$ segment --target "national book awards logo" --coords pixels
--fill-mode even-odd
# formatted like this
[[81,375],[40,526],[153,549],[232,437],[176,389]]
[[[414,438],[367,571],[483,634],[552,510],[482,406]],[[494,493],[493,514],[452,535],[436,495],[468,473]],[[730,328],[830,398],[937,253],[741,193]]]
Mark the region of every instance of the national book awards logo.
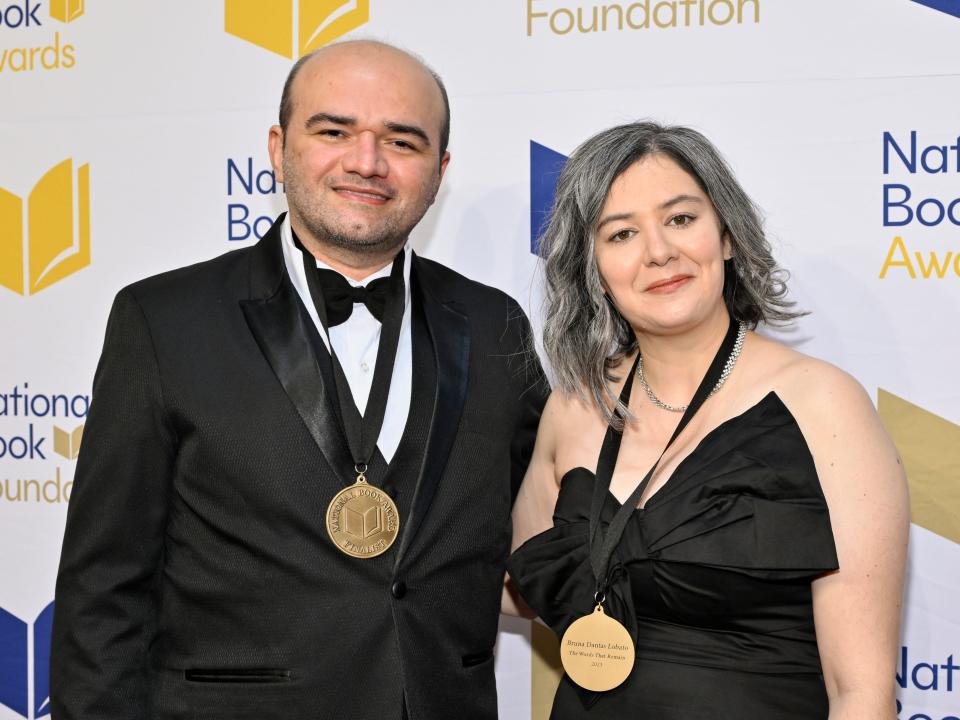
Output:
[[944,137],[912,129],[906,131],[885,131],[882,135],[882,225],[891,233],[884,239],[886,251],[879,272],[879,279],[939,280],[960,278],[960,187],[960,131]]
[[334,40],[366,23],[369,19],[369,0],[224,0],[224,28],[226,32],[269,51],[290,59],[298,58]]
[[91,261],[90,238],[90,164],[82,164],[74,171],[73,159],[66,159],[47,171],[24,198],[0,186],[0,285],[20,295],[32,295],[88,266]]
[[761,0],[655,0],[615,1],[581,0],[575,3],[568,0],[526,0],[526,33],[528,37],[552,35],[558,36],[618,32],[626,32],[697,27],[716,27],[760,24]]
[[0,504],[32,504],[59,505],[69,502],[75,463],[82,441],[84,426],[90,403],[90,395],[67,393],[36,386],[25,380],[0,390]]
[[83,0],[51,0],[47,3],[30,0],[22,0],[13,3],[0,1],[0,73],[15,73],[45,70],[72,69],[76,64],[76,48],[61,31],[64,26],[83,16],[85,9]]
[[[50,602],[35,618],[28,621],[20,618],[0,607],[0,690],[0,706],[4,706],[26,720],[32,720],[50,716],[49,688],[49,672],[52,624],[54,604]],[[0,717],[9,716],[5,713],[0,713]]]

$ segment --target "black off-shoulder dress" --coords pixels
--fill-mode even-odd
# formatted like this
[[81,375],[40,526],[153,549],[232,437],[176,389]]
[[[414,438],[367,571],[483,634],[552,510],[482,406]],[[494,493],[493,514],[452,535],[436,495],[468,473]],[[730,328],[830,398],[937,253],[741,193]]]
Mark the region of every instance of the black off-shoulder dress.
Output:
[[[632,718],[644,720],[827,720],[828,706],[813,623],[811,580],[838,567],[828,511],[809,449],[793,416],[773,391],[752,408],[712,430],[674,472],[666,484],[632,515],[611,559],[606,611],[625,625],[634,639],[637,658],[632,673],[620,687],[600,694],[583,690],[565,677],[558,688],[551,716],[552,720]],[[593,610],[596,585],[589,558],[588,529],[594,474],[585,468],[573,468],[563,478],[552,529],[530,539],[510,557],[508,569],[523,598],[560,637],[573,620]],[[610,522],[620,503],[608,492],[601,516],[601,527]]]

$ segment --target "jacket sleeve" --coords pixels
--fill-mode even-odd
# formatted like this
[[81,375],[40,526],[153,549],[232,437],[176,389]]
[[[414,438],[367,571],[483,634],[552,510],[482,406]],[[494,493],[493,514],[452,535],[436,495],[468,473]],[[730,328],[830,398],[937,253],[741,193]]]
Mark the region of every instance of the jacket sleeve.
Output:
[[536,352],[531,324],[517,302],[510,300],[510,322],[513,327],[510,336],[516,339],[516,347],[509,353],[511,374],[519,402],[518,414],[511,446],[511,480],[512,498],[515,500],[532,455],[540,418],[550,391],[550,387]]
[[93,394],[72,489],[56,586],[50,674],[51,709],[53,720],[144,720],[148,717],[147,652],[154,634],[166,517],[177,443],[165,416],[159,367],[146,316],[130,288],[118,293],[108,321],[104,346],[94,381]]

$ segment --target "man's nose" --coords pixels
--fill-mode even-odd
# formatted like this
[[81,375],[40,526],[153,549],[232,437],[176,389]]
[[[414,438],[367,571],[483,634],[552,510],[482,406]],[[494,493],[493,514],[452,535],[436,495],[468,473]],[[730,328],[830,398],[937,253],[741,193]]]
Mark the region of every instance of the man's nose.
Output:
[[344,171],[355,173],[363,177],[386,177],[388,170],[388,164],[377,139],[373,132],[367,131],[360,133],[350,149],[343,157],[342,163]]

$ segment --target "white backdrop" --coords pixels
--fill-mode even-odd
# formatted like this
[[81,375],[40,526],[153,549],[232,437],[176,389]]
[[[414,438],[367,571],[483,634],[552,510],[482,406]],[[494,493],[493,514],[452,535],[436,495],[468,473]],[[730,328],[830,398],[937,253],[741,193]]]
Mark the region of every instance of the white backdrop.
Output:
[[[51,601],[75,454],[111,297],[127,282],[249,244],[241,218],[273,217],[284,205],[267,171],[266,136],[291,59],[225,31],[225,10],[262,21],[289,7],[292,18],[276,25],[298,46],[328,18],[341,18],[319,37],[378,37],[418,52],[444,76],[452,107],[451,164],[437,203],[414,235],[416,250],[516,296],[536,321],[538,310],[530,218],[531,141],[566,155],[589,135],[608,125],[643,117],[695,126],[716,142],[766,213],[778,260],[792,272],[792,296],[811,313],[781,338],[854,374],[874,398],[906,461],[915,499],[909,580],[899,672],[901,720],[955,720],[960,714],[960,395],[957,307],[960,296],[960,52],[960,2],[897,0],[491,0],[485,3],[438,0],[170,0],[162,4],[113,0],[0,0],[0,720],[46,716],[47,607]],[[530,701],[549,692],[549,677],[532,658],[529,623],[505,621],[496,658],[502,718],[546,717]],[[322,19],[297,34],[294,24]]]

